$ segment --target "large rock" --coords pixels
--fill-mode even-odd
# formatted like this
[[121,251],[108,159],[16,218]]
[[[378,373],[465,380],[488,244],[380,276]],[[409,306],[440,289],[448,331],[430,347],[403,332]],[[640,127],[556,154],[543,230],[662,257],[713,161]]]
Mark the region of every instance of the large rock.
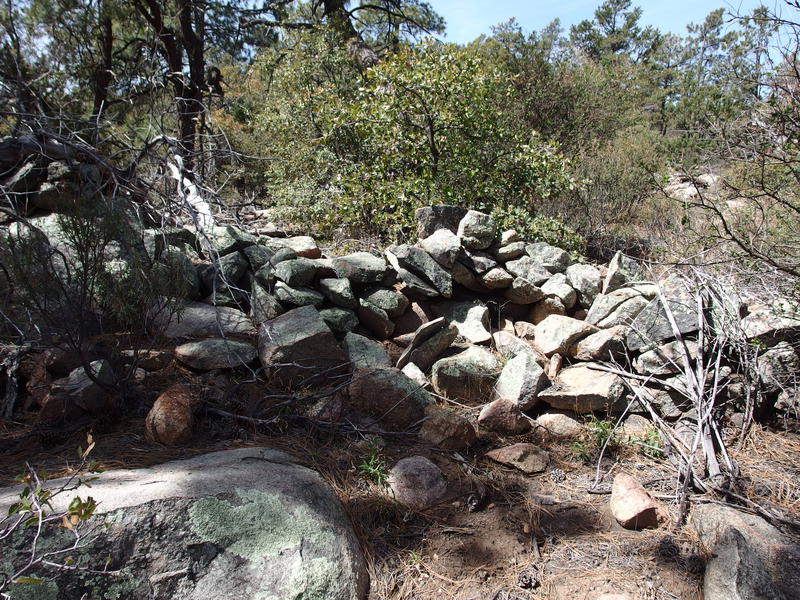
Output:
[[577,293],[578,304],[582,307],[589,309],[600,291],[601,279],[600,271],[592,265],[584,264],[574,264],[567,267],[566,272],[567,282],[574,288]]
[[252,336],[256,335],[255,327],[245,313],[237,309],[225,307],[216,307],[197,302],[186,302],[179,306],[177,310],[169,310],[164,303],[152,309],[151,313],[156,331],[168,338],[191,337],[201,337],[217,335],[230,336]]
[[538,301],[544,298],[544,292],[531,281],[521,277],[517,277],[512,282],[510,286],[504,293],[504,297],[514,304],[527,305]]
[[389,317],[386,311],[372,303],[360,298],[357,313],[359,321],[379,339],[388,339],[392,334],[394,330],[394,323]]
[[688,353],[689,360],[693,360],[697,356],[698,346],[697,342],[690,340],[682,342],[676,340],[645,352],[634,359],[633,364],[635,370],[639,373],[645,375],[669,375],[682,372],[685,367],[684,362],[685,353]]
[[70,372],[67,378],[57,380],[53,382],[47,402],[73,404],[83,410],[93,413],[99,413],[109,406],[108,390],[115,384],[115,376],[111,365],[106,359],[94,360],[88,365],[91,377],[83,366],[76,368]]
[[259,332],[258,345],[259,357],[268,377],[287,387],[305,380],[319,386],[335,379],[348,371],[349,358],[338,345],[333,334],[314,307],[307,306],[292,310],[262,325]]
[[551,315],[566,315],[566,308],[559,298],[544,298],[543,299],[535,303],[528,316],[528,321],[534,325],[538,324]]
[[448,230],[453,233],[457,232],[461,219],[467,214],[467,209],[455,206],[445,205],[426,206],[416,210],[415,216],[418,222],[418,238],[422,239],[434,234],[437,230],[444,229]]
[[308,306],[321,307],[324,302],[324,296],[312,288],[304,287],[295,288],[288,285],[281,281],[277,281],[274,286],[274,294],[277,300],[283,305],[299,307]]
[[387,273],[388,267],[384,259],[367,252],[357,252],[341,257],[337,257],[333,259],[333,267],[340,278],[348,278],[351,282],[360,284],[369,283],[377,283],[381,282]]
[[353,365],[354,370],[363,369],[391,367],[390,357],[384,347],[380,344],[363,336],[351,332],[346,334],[343,341],[343,347]]
[[465,266],[478,276],[480,276],[499,266],[496,260],[488,253],[476,250],[463,249],[458,258],[459,262]]
[[286,311],[280,303],[269,291],[270,290],[257,280],[253,279],[251,286],[251,296],[250,300],[251,308],[251,316],[253,321],[256,325],[260,325],[264,322],[275,318]]
[[488,290],[496,290],[508,288],[513,282],[515,278],[503,268],[495,267],[480,276],[479,280],[481,285],[485,286]]
[[768,393],[774,393],[786,388],[795,387],[800,381],[800,356],[788,342],[780,342],[774,347],[758,356],[756,362],[758,374],[763,387]]
[[474,346],[456,355],[441,359],[432,366],[432,383],[435,391],[440,394],[452,399],[473,403],[484,402],[489,399],[494,385],[500,371],[499,364],[494,354],[483,348]]
[[539,393],[539,399],[556,408],[568,410],[581,414],[598,411],[607,410],[620,400],[625,390],[625,385],[621,378],[615,375],[591,368],[593,362],[569,367],[561,370],[552,386]]
[[386,249],[387,258],[393,263],[395,262],[401,267],[411,272],[422,279],[424,283],[429,284],[439,292],[443,297],[448,298],[452,296],[452,276],[424,250],[403,244],[404,245],[390,246]]
[[622,287],[627,283],[637,281],[643,279],[643,274],[639,266],[636,261],[618,251],[609,263],[602,289],[602,294],[607,294]]
[[579,340],[597,332],[597,328],[590,324],[566,316],[552,315],[535,326],[535,344],[548,358],[554,354],[565,354],[573,344]]
[[257,356],[257,349],[252,344],[221,338],[216,338],[186,343],[175,348],[175,356],[181,362],[195,369],[206,370],[232,368],[250,364]]
[[526,248],[527,254],[537,263],[552,273],[563,272],[572,263],[568,253],[564,250],[551,245],[545,242],[536,242],[529,244]]
[[546,386],[548,381],[543,369],[537,362],[532,353],[523,352],[510,359],[503,368],[495,386],[495,397],[513,401],[522,411],[527,411],[535,405],[538,399],[538,392]]
[[412,456],[401,460],[391,469],[387,482],[394,497],[398,502],[412,508],[421,509],[426,508],[441,500],[447,491],[447,482],[441,470],[427,458],[420,456]]
[[319,310],[319,313],[323,320],[335,334],[344,334],[353,331],[360,323],[358,317],[354,311],[348,309],[337,307],[331,307]]
[[795,342],[800,338],[800,308],[797,304],[784,300],[779,300],[770,305],[765,306],[749,314],[742,319],[742,328],[749,341],[757,341],[769,347],[782,341]]
[[448,229],[439,229],[432,234],[419,242],[420,247],[427,252],[441,265],[447,269],[451,269],[461,249],[461,242],[457,235]]
[[493,218],[488,215],[477,211],[469,210],[459,223],[457,235],[461,238],[463,247],[470,249],[482,250],[488,248],[494,240],[496,233],[496,225]]
[[314,280],[320,267],[318,263],[313,260],[304,257],[300,257],[295,259],[282,261],[275,266],[274,273],[275,277],[292,287],[302,287],[310,285]]
[[629,325],[633,320],[649,303],[650,299],[637,289],[631,288],[622,288],[609,293],[596,296],[586,317],[586,321],[601,328],[609,328],[621,325]]
[[389,318],[394,319],[400,317],[405,312],[409,305],[409,301],[407,297],[402,294],[389,289],[381,288],[375,288],[364,293],[363,299],[383,310]]
[[635,352],[651,348],[662,342],[675,337],[675,332],[667,316],[665,303],[673,317],[678,331],[683,335],[697,331],[700,325],[697,312],[697,304],[691,291],[679,280],[674,279],[662,282],[662,295],[653,299],[635,318],[631,323],[631,330],[628,334],[626,342],[628,349]]
[[705,600],[795,600],[800,597],[800,571],[796,568],[800,557],[800,547],[758,516],[743,513],[731,507],[708,504],[698,504],[692,512],[692,523],[697,531],[701,542],[711,556],[706,566],[703,589]]
[[[104,472],[91,484],[56,499],[56,510],[64,510],[74,495],[92,496],[99,505],[91,522],[98,524],[86,547],[71,553],[80,563],[122,572],[119,577],[81,571],[63,570],[54,583],[15,585],[11,593],[13,598],[64,599],[96,598],[212,600],[230,598],[364,600],[369,584],[365,561],[347,516],[333,491],[317,473],[297,464],[291,455],[265,448],[244,448],[214,453],[144,469]],[[15,565],[26,559],[29,547],[21,537],[15,546],[6,545],[4,560]],[[65,528],[54,531],[50,542],[66,548],[75,537]],[[20,488],[0,492],[0,504],[4,514]]]
[[321,251],[316,242],[311,236],[294,236],[281,241],[301,257],[312,259],[320,258],[321,254]]
[[249,264],[245,257],[239,252],[234,252],[221,257],[203,269],[200,274],[200,277],[206,290],[211,291],[221,288],[235,287],[243,276],[248,271]]
[[576,292],[568,282],[566,276],[562,273],[556,273],[541,286],[541,290],[546,296],[559,299],[566,309],[571,309],[575,304],[577,300],[577,296]]
[[405,431],[421,423],[427,406],[432,403],[432,396],[397,368],[371,368],[364,370],[358,370],[354,372],[351,383],[348,389],[351,407],[380,421],[385,427],[400,431]]
[[250,234],[243,231],[237,227],[228,225],[229,226],[214,226],[205,228],[203,232],[212,246],[214,252],[222,256],[241,250],[256,243],[256,238]]
[[488,329],[489,323],[489,311],[487,306],[479,300],[472,301],[448,302],[433,305],[433,310],[457,327],[459,335],[471,343],[476,344],[483,344],[491,341],[491,334]]

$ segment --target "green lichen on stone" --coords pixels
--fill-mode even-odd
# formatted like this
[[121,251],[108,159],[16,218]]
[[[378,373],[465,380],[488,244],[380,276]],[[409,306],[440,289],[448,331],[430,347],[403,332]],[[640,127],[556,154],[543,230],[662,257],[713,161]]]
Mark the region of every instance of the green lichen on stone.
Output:
[[12,600],[57,600],[58,596],[58,587],[54,581],[44,580],[39,583],[30,583],[12,584],[9,589],[8,592]]
[[276,556],[286,550],[305,544],[315,546],[332,544],[336,538],[311,511],[304,507],[292,508],[283,503],[278,495],[255,490],[235,490],[242,502],[238,506],[217,498],[203,498],[194,503],[188,511],[193,531],[205,541],[212,542],[241,557],[252,561],[264,557]]
[[289,585],[289,598],[300,600],[325,600],[337,596],[338,587],[337,583],[341,575],[341,569],[329,559],[321,557],[312,560],[305,564],[303,569],[294,569]]

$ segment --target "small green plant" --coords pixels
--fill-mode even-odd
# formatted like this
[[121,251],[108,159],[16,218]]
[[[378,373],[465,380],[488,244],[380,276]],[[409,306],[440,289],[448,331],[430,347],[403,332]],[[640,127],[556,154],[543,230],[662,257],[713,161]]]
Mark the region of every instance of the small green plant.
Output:
[[630,442],[638,446],[639,451],[648,456],[658,459],[663,458],[664,454],[661,448],[661,439],[658,430],[654,427],[650,427],[640,435],[631,437]]
[[614,448],[617,443],[614,434],[615,421],[608,419],[601,419],[594,415],[590,415],[586,423],[587,432],[582,439],[577,439],[572,442],[572,450],[575,457],[582,462],[587,463],[595,459],[604,447],[608,449]]
[[386,482],[388,478],[388,467],[385,459],[382,454],[378,440],[374,438],[370,442],[368,448],[362,456],[362,461],[357,467],[357,472],[364,476],[377,485],[383,486]]

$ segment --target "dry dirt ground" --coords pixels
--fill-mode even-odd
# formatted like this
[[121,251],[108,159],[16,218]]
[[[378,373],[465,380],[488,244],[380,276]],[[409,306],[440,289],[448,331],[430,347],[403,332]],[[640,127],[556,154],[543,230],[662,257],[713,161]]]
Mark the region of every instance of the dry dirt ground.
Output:
[[[91,428],[97,445],[93,455],[103,469],[145,466],[216,450],[259,444],[284,450],[323,474],[343,501],[369,558],[372,580],[370,600],[468,600],[595,599],[606,593],[625,593],[630,600],[700,599],[706,556],[688,526],[675,528],[668,522],[659,529],[639,532],[621,529],[608,510],[610,483],[615,473],[625,471],[634,475],[677,517],[675,475],[667,459],[650,457],[640,446],[624,440],[600,462],[601,481],[594,494],[587,492],[596,476],[596,461],[586,459],[586,449],[568,441],[542,445],[550,454],[549,470],[532,476],[497,464],[482,456],[488,450],[505,444],[533,440],[531,435],[503,438],[483,434],[478,446],[464,453],[445,452],[422,444],[412,435],[377,436],[350,428],[321,428],[291,417],[265,428],[201,412],[193,446],[175,449],[153,445],[144,439],[144,415],[156,392],[144,390],[129,400],[131,407],[113,423],[92,423],[60,437],[41,434],[24,421],[0,422],[0,484],[10,484],[27,462],[55,476],[67,474],[75,463],[75,450]],[[741,447],[731,440],[732,453],[742,469],[739,492],[765,506],[772,505],[800,518],[800,437],[756,427]],[[397,504],[378,481],[398,459],[421,454],[435,462],[446,474],[450,490],[444,502],[426,511],[410,511]],[[211,390],[207,402],[234,412],[245,412],[254,399],[264,395],[264,388],[256,384],[234,384],[227,376],[210,374],[202,380]],[[200,378],[174,366],[161,374],[166,382]],[[158,381],[149,381],[150,389],[162,389]]]

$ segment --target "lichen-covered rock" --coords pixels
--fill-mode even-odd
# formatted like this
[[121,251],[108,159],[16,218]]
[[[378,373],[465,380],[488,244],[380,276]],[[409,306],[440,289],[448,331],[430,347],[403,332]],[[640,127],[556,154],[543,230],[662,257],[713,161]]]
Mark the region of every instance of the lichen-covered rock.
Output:
[[526,253],[537,263],[552,273],[563,272],[572,263],[568,253],[562,249],[551,245],[545,242],[537,242],[526,245]]
[[571,346],[568,352],[570,356],[583,361],[610,361],[625,354],[625,341],[629,328],[623,325],[607,329],[603,329],[580,340]]
[[390,358],[384,347],[380,344],[363,336],[351,332],[345,335],[342,345],[350,360],[353,365],[354,370],[374,368],[385,368],[391,366]]
[[513,303],[524,305],[531,304],[544,298],[544,294],[542,290],[529,280],[521,277],[516,277],[504,294],[504,297]]
[[433,234],[438,230],[442,229],[446,229],[456,234],[460,222],[467,212],[467,209],[456,206],[446,205],[435,205],[420,208],[416,210],[415,217],[418,223],[418,229],[417,234],[420,239],[425,238]]
[[487,306],[479,300],[445,302],[433,305],[434,310],[448,321],[457,327],[459,335],[471,343],[476,344],[483,344],[491,340],[491,335],[488,329],[489,323],[489,311]]
[[490,216],[479,211],[469,210],[459,223],[457,235],[461,238],[463,246],[470,249],[482,250],[487,248],[491,245],[495,238],[496,232],[496,225],[494,219]]
[[509,360],[503,368],[495,386],[495,397],[513,401],[521,411],[526,411],[530,409],[536,404],[538,392],[547,385],[548,381],[543,369],[537,362],[532,353],[520,353]]
[[353,331],[359,324],[359,319],[355,312],[351,310],[339,307],[331,307],[319,310],[319,313],[323,320],[334,333],[341,334]]
[[458,257],[458,261],[478,276],[482,275],[499,266],[496,260],[488,253],[476,250],[463,249]]
[[698,343],[691,340],[679,341],[675,340],[643,353],[634,359],[633,364],[635,370],[639,373],[645,375],[669,375],[682,372],[684,367],[684,352],[687,352],[690,361],[696,357],[698,349]]
[[320,267],[314,260],[302,257],[299,257],[295,259],[282,261],[275,266],[274,273],[275,277],[292,287],[302,287],[310,285],[314,280]]
[[629,325],[633,320],[649,303],[650,299],[634,288],[621,288],[607,294],[597,295],[586,317],[586,321],[601,328],[609,328],[621,325]]
[[571,309],[575,304],[577,300],[577,295],[575,290],[567,282],[566,276],[562,273],[556,273],[541,286],[541,290],[546,296],[559,299],[566,309]]
[[321,385],[348,371],[349,359],[338,345],[330,329],[313,306],[305,306],[287,312],[261,325],[258,342],[259,357],[268,377],[287,387],[304,379],[316,385]]
[[517,241],[513,242],[510,242],[495,249],[494,252],[494,256],[500,261],[505,263],[505,262],[519,258],[525,254],[526,243],[522,241]]
[[534,304],[528,316],[528,321],[534,325],[538,324],[551,315],[566,315],[566,308],[559,298],[555,297],[546,297]]
[[353,292],[350,280],[345,278],[327,278],[320,280],[318,285],[318,289],[329,302],[340,307],[348,309],[355,309],[359,307],[358,299]]
[[495,290],[504,289],[510,286],[514,282],[514,277],[504,269],[497,267],[495,267],[480,276],[479,280],[481,284],[490,290]]
[[176,384],[171,386],[161,393],[148,413],[145,422],[145,435],[150,442],[173,446],[188,442],[192,438],[194,421],[193,414],[193,389],[188,385]]
[[545,441],[564,439],[576,439],[582,435],[585,429],[581,422],[574,418],[574,413],[567,414],[563,412],[546,412],[536,418],[535,429],[536,438]]
[[581,307],[589,309],[600,291],[601,279],[600,271],[595,266],[587,264],[574,264],[567,267],[565,273],[567,278],[567,282],[576,290],[578,303]]
[[437,230],[429,236],[420,240],[419,244],[421,248],[427,252],[441,265],[447,269],[451,269],[461,249],[461,242],[457,235],[451,231],[445,228]]
[[257,350],[252,344],[219,338],[185,343],[175,348],[175,356],[181,362],[195,369],[206,370],[232,368],[250,364],[257,357]]
[[405,312],[409,305],[409,300],[405,295],[389,289],[381,288],[375,288],[364,293],[363,299],[378,307],[384,311],[391,320],[399,317]]
[[572,345],[579,340],[597,331],[596,327],[585,322],[559,315],[551,315],[535,326],[535,344],[548,358],[554,354],[565,354]]
[[402,244],[403,245],[389,246],[386,250],[387,259],[393,264],[397,263],[400,267],[409,271],[431,286],[444,297],[448,298],[452,296],[452,278],[450,272],[446,270],[422,249]]
[[535,286],[539,286],[551,277],[551,273],[529,256],[524,256],[517,260],[508,261],[506,264],[506,270],[518,277],[525,279]]
[[691,290],[687,289],[681,281],[676,279],[669,279],[661,283],[662,291],[662,297],[656,297],[640,312],[631,323],[631,330],[628,334],[626,342],[628,349],[635,352],[651,348],[662,342],[675,337],[675,330],[667,317],[664,301],[668,306],[678,330],[683,335],[695,332],[699,329],[700,325],[697,312],[697,303]]
[[441,359],[432,366],[432,383],[435,391],[440,394],[452,399],[473,403],[484,402],[489,399],[495,382],[500,372],[499,363],[493,353],[481,347],[474,346],[454,356]]
[[382,257],[376,256],[368,252],[356,252],[356,253],[334,258],[333,261],[333,267],[339,277],[349,279],[351,282],[360,284],[373,283],[380,283],[386,275],[388,268],[386,262]]
[[800,340],[800,308],[797,304],[784,299],[780,299],[770,305],[762,307],[752,312],[743,318],[741,323],[743,330],[749,341],[757,341],[769,347],[783,341],[792,343]]
[[268,288],[254,278],[251,284],[251,316],[255,324],[259,325],[266,321],[273,319],[285,312],[285,309],[280,303],[269,291]]
[[379,339],[388,339],[392,334],[394,330],[394,324],[385,310],[366,300],[360,298],[357,313],[359,321]]
[[[99,525],[85,548],[72,553],[80,563],[100,569],[120,570],[120,577],[65,570],[52,586],[35,584],[16,585],[11,597],[72,600],[83,598],[145,600],[156,598],[179,598],[185,600],[205,600],[231,598],[301,598],[309,600],[364,600],[369,584],[365,562],[355,534],[336,495],[318,474],[300,465],[288,454],[264,448],[245,448],[214,453],[144,469],[103,472],[91,485],[64,496],[60,511],[75,495],[92,496],[99,504],[92,521]],[[4,547],[5,560],[16,562],[26,557],[22,539],[18,548]],[[4,514],[19,489],[0,490],[0,501]],[[65,527],[53,533],[69,545],[72,534]],[[104,557],[111,557],[112,562],[106,566]]]
[[618,251],[609,263],[602,289],[602,294],[607,294],[622,287],[627,283],[643,279],[643,274],[639,266],[636,261]]
[[322,294],[311,288],[305,287],[294,288],[281,281],[277,281],[274,286],[274,294],[276,298],[281,304],[298,307],[307,306],[321,307],[324,302],[324,298]]
[[757,357],[757,368],[762,385],[769,394],[788,388],[796,387],[800,382],[800,356],[788,342],[780,342],[774,347]]

